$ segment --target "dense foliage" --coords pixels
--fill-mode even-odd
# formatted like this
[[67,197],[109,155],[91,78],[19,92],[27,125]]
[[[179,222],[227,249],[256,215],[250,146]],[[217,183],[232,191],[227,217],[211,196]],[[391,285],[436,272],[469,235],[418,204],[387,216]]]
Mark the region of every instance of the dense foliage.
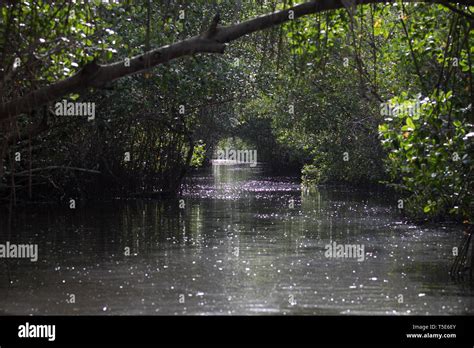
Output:
[[432,97],[414,101],[403,101],[399,98],[392,99],[393,105],[401,106],[396,114],[386,118],[387,123],[378,126],[383,137],[384,146],[390,151],[387,160],[391,175],[397,187],[408,194],[407,209],[414,215],[420,218],[427,217],[436,218],[450,214],[454,217],[472,219],[473,210],[473,171],[474,165],[472,157],[474,132],[467,133],[472,127],[466,116],[471,107],[460,109],[453,106],[453,97],[451,92],[441,93]]
[[[288,167],[301,170],[305,186],[339,182],[370,185],[382,182],[396,185],[405,201],[404,208],[409,215],[422,219],[448,217],[472,220],[473,112],[472,57],[473,53],[472,8],[448,7],[438,4],[407,4],[393,3],[360,6],[310,15],[254,34],[231,44],[224,55],[197,55],[120,79],[101,89],[88,90],[64,97],[67,101],[95,103],[96,118],[60,117],[54,114],[54,104],[38,108],[33,112],[0,124],[0,199],[13,204],[20,200],[84,197],[176,194],[189,168],[206,164],[226,138],[243,139],[231,145],[258,149],[258,160],[268,162],[275,171]],[[37,0],[2,3],[0,9],[1,101],[11,100],[31,90],[72,75],[89,62],[112,63],[181,40],[204,31],[215,13],[220,12],[223,26],[294,5],[292,1],[150,1],[110,4],[94,1],[84,4]]]

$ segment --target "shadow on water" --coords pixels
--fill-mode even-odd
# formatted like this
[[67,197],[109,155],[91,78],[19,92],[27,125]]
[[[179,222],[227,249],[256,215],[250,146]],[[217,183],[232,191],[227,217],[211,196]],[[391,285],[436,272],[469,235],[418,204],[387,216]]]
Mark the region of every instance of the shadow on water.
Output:
[[[74,210],[45,208],[21,211],[14,216],[12,232],[8,235],[4,217],[0,221],[0,243],[36,243],[40,249],[38,262],[20,259],[2,259],[0,282],[0,311],[11,314],[347,314],[474,314],[473,290],[468,283],[451,282],[448,273],[453,247],[458,245],[461,231],[453,226],[421,227],[401,222],[396,210],[396,198],[381,191],[368,192],[342,187],[323,188],[312,193],[302,192],[297,178],[266,176],[261,167],[227,166],[221,165],[192,177],[181,199],[157,201],[145,200],[90,203]],[[364,261],[353,258],[326,258],[326,245],[332,243],[364,246]],[[8,262],[10,280],[6,271]]]

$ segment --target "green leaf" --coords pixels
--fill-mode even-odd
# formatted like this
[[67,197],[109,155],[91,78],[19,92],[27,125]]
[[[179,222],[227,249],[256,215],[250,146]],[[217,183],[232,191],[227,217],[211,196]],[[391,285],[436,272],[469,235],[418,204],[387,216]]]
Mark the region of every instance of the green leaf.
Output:
[[412,119],[413,118],[408,117],[406,120],[406,123],[409,128],[411,128],[411,130],[415,130],[416,128],[416,127]]
[[378,128],[379,132],[380,132],[384,133],[388,131],[388,126],[386,124],[382,124],[378,126]]

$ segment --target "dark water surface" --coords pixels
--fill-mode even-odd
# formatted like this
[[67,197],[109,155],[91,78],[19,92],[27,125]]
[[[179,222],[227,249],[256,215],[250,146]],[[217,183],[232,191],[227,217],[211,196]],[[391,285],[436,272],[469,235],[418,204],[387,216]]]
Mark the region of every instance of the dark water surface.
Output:
[[[382,192],[367,192],[344,188],[322,188],[317,192],[302,192],[295,177],[266,177],[258,167],[214,166],[209,173],[194,177],[184,197],[185,208],[179,209],[179,200],[157,201],[118,201],[80,206],[76,210],[26,209],[14,217],[11,232],[7,227],[7,216],[0,215],[0,243],[36,243],[40,246],[38,262],[14,259],[0,259],[0,312],[6,314],[364,314],[474,314],[474,291],[468,282],[453,282],[447,274],[452,258],[452,247],[457,247],[463,232],[457,227],[429,227],[403,223],[396,210],[397,198]],[[325,245],[332,241],[341,244],[359,244],[365,246],[365,261],[325,257]],[[68,303],[71,294],[75,295],[75,303]],[[130,248],[130,256],[124,256],[125,248]]]

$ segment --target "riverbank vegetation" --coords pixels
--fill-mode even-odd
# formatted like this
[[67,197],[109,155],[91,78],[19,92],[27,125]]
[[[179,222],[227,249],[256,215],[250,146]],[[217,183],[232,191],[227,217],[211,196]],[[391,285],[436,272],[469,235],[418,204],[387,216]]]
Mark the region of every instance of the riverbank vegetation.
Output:
[[[304,185],[320,185],[337,182],[352,185],[383,184],[397,188],[404,213],[413,218],[437,220],[446,219],[473,222],[473,86],[474,24],[473,3],[469,1],[439,3],[421,2],[414,3],[370,1],[358,6],[349,0],[343,5],[318,6],[296,7],[292,1],[208,1],[190,3],[185,1],[121,1],[111,4],[91,0],[85,4],[34,0],[2,3],[0,29],[1,80],[0,151],[0,201],[10,207],[30,201],[62,201],[179,194],[182,182],[191,168],[207,163],[221,144],[239,144],[258,151],[258,160],[269,163],[275,172],[289,167],[301,171]],[[55,104],[64,101],[95,104],[94,115],[59,116],[55,112]],[[251,35],[231,30],[232,25],[275,11],[284,11],[271,22],[253,22],[245,28]],[[172,45],[199,34],[194,42]],[[54,85],[66,79],[67,83]]]

